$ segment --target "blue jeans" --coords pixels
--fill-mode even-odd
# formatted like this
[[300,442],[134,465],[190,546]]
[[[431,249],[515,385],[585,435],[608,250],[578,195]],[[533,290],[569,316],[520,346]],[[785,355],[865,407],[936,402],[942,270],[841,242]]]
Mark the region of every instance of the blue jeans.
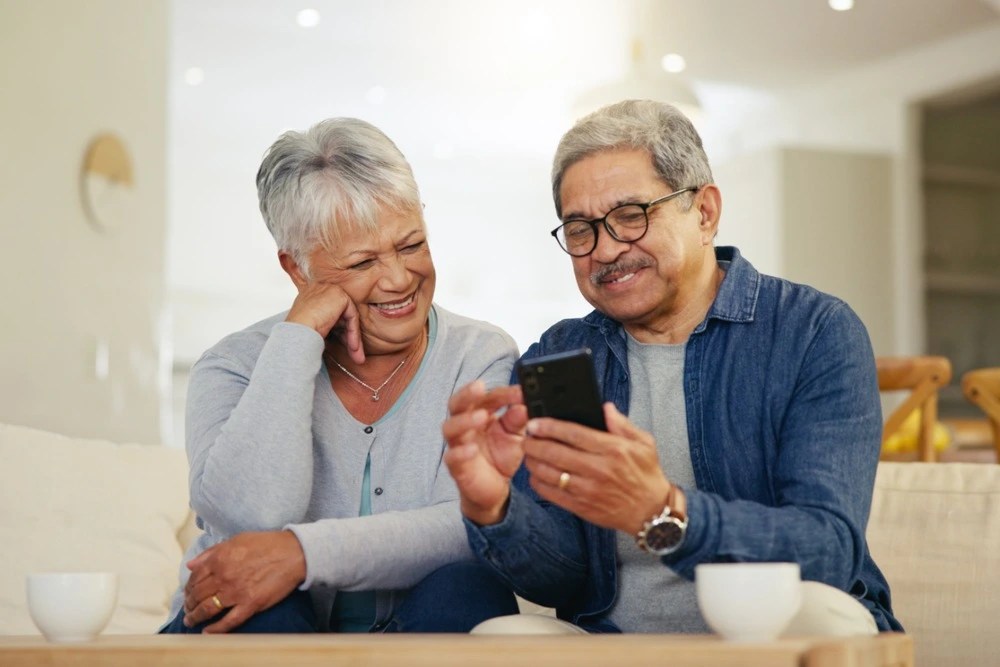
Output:
[[[460,562],[445,566],[431,573],[414,587],[387,622],[374,625],[371,632],[454,633],[467,632],[480,622],[493,617],[519,613],[514,594],[488,570],[476,562]],[[256,614],[231,633],[311,633],[320,631],[308,592],[297,590],[277,604]],[[204,627],[219,619],[223,614],[190,628],[183,624],[182,610],[160,633],[165,634],[184,634],[201,633]]]

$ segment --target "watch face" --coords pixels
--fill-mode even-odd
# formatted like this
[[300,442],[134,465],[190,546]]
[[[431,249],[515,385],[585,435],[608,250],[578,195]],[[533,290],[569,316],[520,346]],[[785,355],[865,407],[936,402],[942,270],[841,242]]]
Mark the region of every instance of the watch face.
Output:
[[655,524],[646,531],[645,541],[650,550],[656,552],[670,549],[679,544],[683,536],[683,530],[676,520],[671,518]]

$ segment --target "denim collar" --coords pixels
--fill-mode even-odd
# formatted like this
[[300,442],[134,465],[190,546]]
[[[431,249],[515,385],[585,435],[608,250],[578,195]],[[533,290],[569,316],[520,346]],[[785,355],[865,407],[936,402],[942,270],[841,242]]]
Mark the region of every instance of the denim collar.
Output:
[[[742,256],[737,248],[732,246],[720,246],[715,248],[716,260],[725,268],[726,274],[706,318],[694,329],[693,334],[701,333],[711,319],[745,323],[753,321],[760,288],[760,275],[752,265]],[[598,311],[594,310],[584,318],[584,322],[599,329],[606,337],[621,330],[621,324]]]
[[742,256],[737,248],[732,246],[720,246],[715,249],[717,262],[723,265],[726,272],[715,299],[704,321],[697,326],[693,333],[698,333],[704,329],[709,319],[714,319],[745,323],[753,321],[760,288],[760,275],[752,265]]

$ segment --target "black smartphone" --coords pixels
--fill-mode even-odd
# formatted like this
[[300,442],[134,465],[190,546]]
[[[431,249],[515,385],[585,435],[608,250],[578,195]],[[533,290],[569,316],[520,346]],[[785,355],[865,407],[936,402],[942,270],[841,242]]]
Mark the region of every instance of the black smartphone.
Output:
[[590,350],[585,348],[519,361],[517,365],[517,375],[529,417],[550,417],[575,422],[595,429],[608,430],[604,419],[600,389],[597,382]]

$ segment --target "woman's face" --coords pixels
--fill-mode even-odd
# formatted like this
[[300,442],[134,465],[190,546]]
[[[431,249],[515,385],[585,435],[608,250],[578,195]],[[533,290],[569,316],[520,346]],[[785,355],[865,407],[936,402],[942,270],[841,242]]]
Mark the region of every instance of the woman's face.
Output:
[[399,212],[383,208],[378,219],[378,229],[374,233],[356,229],[345,230],[336,248],[326,249],[319,247],[310,255],[311,281],[335,283],[352,299],[358,309],[363,343],[367,354],[380,354],[396,352],[406,349],[420,336],[426,324],[434,293],[435,271],[421,214],[415,211]]

